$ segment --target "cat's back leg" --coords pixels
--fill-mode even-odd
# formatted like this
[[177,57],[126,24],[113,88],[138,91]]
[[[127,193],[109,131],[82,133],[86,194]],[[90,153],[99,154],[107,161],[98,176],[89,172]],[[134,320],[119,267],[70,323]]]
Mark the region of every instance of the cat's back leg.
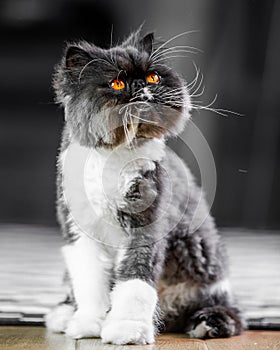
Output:
[[206,221],[196,232],[190,233],[187,229],[185,224],[181,223],[174,231],[170,237],[167,252],[163,277],[159,285],[159,298],[162,311],[164,315],[165,331],[172,332],[182,332],[187,333],[190,337],[199,338],[227,337],[241,333],[244,323],[240,312],[232,296],[229,282],[227,278],[227,264],[225,250],[217,233],[210,216]]

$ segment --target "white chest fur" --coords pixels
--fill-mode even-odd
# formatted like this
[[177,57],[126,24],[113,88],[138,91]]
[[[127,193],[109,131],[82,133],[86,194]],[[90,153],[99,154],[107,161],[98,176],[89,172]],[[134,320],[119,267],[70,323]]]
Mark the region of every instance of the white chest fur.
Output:
[[64,197],[70,213],[70,219],[76,229],[83,232],[88,236],[107,244],[120,246],[126,238],[117,220],[117,208],[122,207],[123,199],[129,188],[133,179],[138,176],[140,172],[155,169],[155,161],[160,161],[164,155],[164,143],[162,140],[154,139],[143,144],[142,146],[135,149],[129,149],[124,144],[112,150],[92,150],[75,143],[71,143],[67,150],[62,153],[60,160],[62,163]]

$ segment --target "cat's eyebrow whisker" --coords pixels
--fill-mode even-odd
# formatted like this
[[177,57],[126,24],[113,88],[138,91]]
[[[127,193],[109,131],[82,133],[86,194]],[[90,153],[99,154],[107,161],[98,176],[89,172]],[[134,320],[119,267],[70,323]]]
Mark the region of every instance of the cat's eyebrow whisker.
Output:
[[111,63],[101,58],[97,58],[93,59],[85,64],[82,68],[79,73],[78,80],[80,84],[81,77],[85,69],[91,64],[96,61],[99,61],[107,64],[114,67],[115,69],[115,66]]
[[170,56],[162,57],[156,60],[155,63],[157,64],[159,62],[171,59],[172,58],[189,58],[189,56],[185,55],[172,55]]
[[91,64],[96,61],[98,60],[96,59],[92,59],[92,60],[86,63],[82,68],[79,73],[78,80],[80,82],[81,77],[85,69]]
[[[111,49],[109,53],[110,57],[110,62],[107,62],[113,66],[116,70],[118,66],[117,64],[116,57],[116,52],[115,55],[115,59],[113,55],[114,53],[113,49],[112,51]],[[107,51],[109,51],[108,49]]]
[[164,47],[169,43],[180,37],[184,35],[188,35],[190,34],[200,32],[197,30],[193,30],[189,31],[183,32],[172,37],[161,45],[154,51],[153,52],[152,54],[154,54],[160,50],[160,49]]
[[117,81],[119,79],[119,75],[123,72],[126,74],[127,73],[123,70],[120,70],[118,73],[117,77]]
[[113,44],[113,32],[114,26],[113,28],[113,24],[112,22],[111,28],[111,32],[110,35],[111,33],[110,38],[110,50],[112,48]]
[[184,52],[196,54],[201,52],[203,51],[199,49],[194,47],[188,46],[175,46],[173,47],[167,48],[159,52],[154,55],[153,53],[151,56],[152,60],[156,60],[156,59],[165,55],[169,53],[175,53]]

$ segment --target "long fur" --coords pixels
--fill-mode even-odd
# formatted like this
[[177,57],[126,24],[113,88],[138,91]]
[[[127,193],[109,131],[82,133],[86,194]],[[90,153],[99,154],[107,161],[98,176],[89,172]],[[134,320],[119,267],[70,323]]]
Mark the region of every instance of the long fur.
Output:
[[[65,125],[62,137],[61,150],[58,160],[57,203],[58,218],[66,244],[63,250],[66,264],[69,292],[65,301],[47,316],[47,326],[52,330],[64,332],[74,338],[101,336],[104,342],[119,344],[133,343],[140,344],[152,343],[158,331],[184,332],[193,337],[226,337],[241,333],[243,321],[232,296],[227,278],[227,262],[225,250],[205,201],[189,169],[175,154],[168,150],[165,144],[166,140],[179,134],[190,117],[191,103],[186,83],[166,64],[165,59],[176,53],[191,49],[179,47],[168,49],[164,43],[155,49],[152,33],[142,38],[139,30],[131,34],[121,45],[105,50],[85,42],[68,45],[61,62],[57,67],[54,82],[57,102],[63,106],[65,111]],[[126,87],[120,91],[113,91],[111,82],[115,79],[121,79]],[[154,84],[146,80],[149,73],[156,73],[160,81]]]

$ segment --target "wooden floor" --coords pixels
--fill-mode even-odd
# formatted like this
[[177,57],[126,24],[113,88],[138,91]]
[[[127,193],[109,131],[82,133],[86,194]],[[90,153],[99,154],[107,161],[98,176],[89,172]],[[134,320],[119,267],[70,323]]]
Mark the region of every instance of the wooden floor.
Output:
[[159,336],[154,345],[139,346],[133,345],[119,346],[101,343],[100,339],[85,339],[76,341],[68,338],[61,334],[55,334],[49,333],[44,327],[7,327],[2,326],[0,329],[0,349],[15,350],[93,350],[131,350],[135,349],[156,350],[230,350],[280,350],[280,331],[250,331],[246,332],[241,336],[235,337],[228,339],[215,339],[203,341],[204,340],[189,339],[183,335],[174,335],[168,334]]

